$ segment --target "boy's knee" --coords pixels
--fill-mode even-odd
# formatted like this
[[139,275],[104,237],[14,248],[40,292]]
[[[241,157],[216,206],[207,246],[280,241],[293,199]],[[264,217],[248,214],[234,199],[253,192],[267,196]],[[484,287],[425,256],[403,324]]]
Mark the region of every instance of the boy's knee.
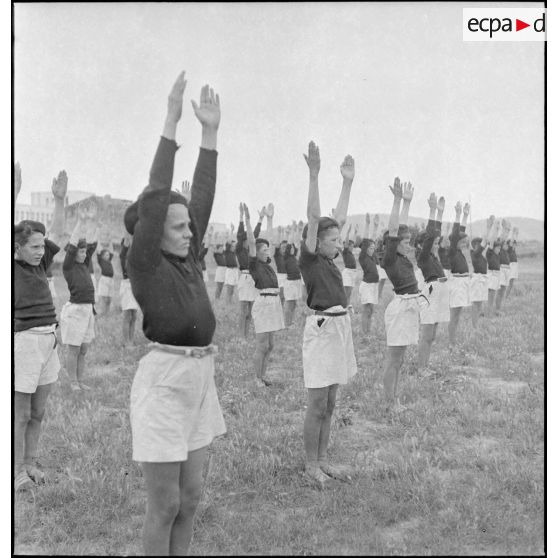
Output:
[[194,513],[201,499],[202,493],[202,488],[201,483],[189,486],[184,489],[181,496],[180,507],[180,513],[186,515],[190,515]]
[[19,409],[15,414],[14,420],[19,426],[23,426],[27,424],[31,419],[31,410],[29,409]]
[[154,516],[155,520],[162,525],[168,525],[173,523],[181,509],[181,504],[178,492],[175,494],[167,494],[167,497],[160,499],[156,507],[152,507],[150,511]]
[[80,346],[79,353],[80,355],[84,356],[87,352],[88,348],[88,344],[83,344]]

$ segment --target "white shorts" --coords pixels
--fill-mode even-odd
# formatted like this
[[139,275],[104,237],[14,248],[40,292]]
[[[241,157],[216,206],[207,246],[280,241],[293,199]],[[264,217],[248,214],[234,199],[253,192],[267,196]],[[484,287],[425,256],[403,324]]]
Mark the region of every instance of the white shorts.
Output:
[[206,269],[204,270],[202,270],[203,277],[203,281],[206,283],[209,283],[209,275]]
[[227,268],[224,266],[217,266],[215,274],[215,282],[218,283],[224,283],[225,281],[226,272]]
[[449,280],[449,289],[450,293],[449,302],[450,308],[466,307],[470,306],[470,280],[469,276],[459,277],[453,275],[451,280]]
[[428,304],[422,295],[395,295],[386,308],[384,317],[387,341],[387,346],[404,346],[418,344],[419,334],[420,311],[423,305]]
[[[303,337],[303,358],[304,384],[306,388],[320,388],[338,384],[345,384],[357,373],[357,367],[353,343],[351,323],[349,314],[342,316],[323,316],[312,314],[307,317]],[[340,305],[327,309],[328,312],[337,312],[345,310]]]
[[129,279],[122,279],[120,285],[120,303],[122,311],[131,310],[139,310],[139,306],[133,294],[130,281]]
[[238,297],[240,301],[254,302],[259,295],[258,291],[255,287],[254,281],[250,273],[242,271],[240,274],[238,282]]
[[113,283],[113,278],[105,276],[101,276],[98,283],[97,288],[97,297],[112,297]]
[[60,316],[61,336],[62,343],[75,346],[79,346],[84,343],[90,343],[95,337],[93,305],[89,303],[87,304],[81,304],[66,302],[62,308]]
[[369,283],[362,281],[359,286],[359,292],[361,304],[371,304],[378,305],[378,283]]
[[510,262],[510,274],[509,278],[512,279],[518,279],[518,262]]
[[[282,304],[279,295],[275,296],[264,296],[260,293],[254,302],[252,309],[252,316],[256,333],[263,333],[281,330],[285,328]],[[270,292],[270,290],[263,290],[258,292]]]
[[231,286],[236,286],[238,283],[238,275],[239,273],[238,268],[233,268],[227,267],[225,273],[225,284]]
[[488,274],[474,273],[470,280],[470,298],[471,302],[483,302],[488,300],[488,295],[489,279]]
[[54,279],[53,277],[49,277],[48,280],[49,287],[51,294],[53,300],[57,298],[57,293],[55,288]]
[[450,317],[449,304],[449,281],[439,282],[441,281],[434,281],[430,283],[425,283],[422,292],[427,297],[429,304],[421,305],[420,314],[420,323],[427,325],[439,323],[449,322]]
[[344,268],[342,271],[343,286],[346,287],[354,287],[355,283],[356,273],[356,269]]
[[498,290],[500,285],[500,270],[488,270],[488,289],[491,290]]
[[500,287],[506,287],[509,285],[510,273],[510,267],[501,265],[500,270]]
[[187,460],[188,453],[209,445],[214,438],[225,433],[226,429],[214,382],[214,355],[210,354],[200,358],[171,353],[157,349],[153,349],[139,361],[139,365],[132,384],[130,414],[133,448],[133,460],[141,462],[178,462]]
[[95,275],[96,274],[92,273],[90,274],[94,291],[96,297],[96,280]]
[[287,280],[287,274],[285,273],[277,273],[278,285],[280,289],[284,289],[285,284]]
[[388,279],[387,274],[384,268],[380,266],[377,266],[378,269],[379,281]]
[[284,286],[284,294],[285,300],[292,301],[296,301],[302,298],[302,284],[301,280],[291,280],[287,279]]
[[54,383],[58,378],[60,364],[56,344],[55,325],[38,327],[14,333],[14,391],[31,394],[36,392],[38,386]]

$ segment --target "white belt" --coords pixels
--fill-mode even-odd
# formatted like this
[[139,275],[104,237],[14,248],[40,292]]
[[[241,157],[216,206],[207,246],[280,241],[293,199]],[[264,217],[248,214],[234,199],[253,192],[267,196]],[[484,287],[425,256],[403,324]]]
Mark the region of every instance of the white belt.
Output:
[[52,325],[38,326],[34,327],[26,330],[23,330],[31,333],[42,334],[47,334],[54,333],[56,329],[57,325],[55,324],[50,324]]
[[182,355],[186,357],[201,358],[211,354],[216,354],[218,351],[218,347],[213,344],[203,347],[181,346],[167,345],[154,342],[148,344],[148,348],[174,354]]
[[250,272],[249,270],[240,270],[240,273],[243,274],[248,274],[249,276]]
[[508,264],[500,264],[500,267],[503,268],[510,268],[510,265]]

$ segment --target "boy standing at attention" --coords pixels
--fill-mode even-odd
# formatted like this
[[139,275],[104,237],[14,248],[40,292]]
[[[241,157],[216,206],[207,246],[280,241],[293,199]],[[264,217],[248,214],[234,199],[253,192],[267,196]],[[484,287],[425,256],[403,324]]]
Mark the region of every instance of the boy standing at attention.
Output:
[[178,148],[175,140],[177,124],[182,114],[182,100],[186,84],[183,71],[176,80],[168,99],[168,113],[151,170],[149,183],[136,202],[127,209],[124,219],[126,228],[133,238],[127,261],[127,270],[135,297],[144,315],[143,330],[152,350],[140,360],[131,391],[131,419],[134,460],[140,462],[146,484],[147,506],[143,530],[143,546],[146,555],[186,555],[191,538],[194,516],[202,491],[202,472],[208,446],[214,438],[226,432],[214,381],[214,355],[216,349],[212,342],[215,326],[215,319],[203,278],[199,257],[201,243],[207,228],[215,192],[217,151],[216,146],[220,114],[219,98],[207,85],[202,88],[199,106],[192,100],[195,115],[202,125],[202,140],[189,203],[182,194],[171,191],[175,154]]

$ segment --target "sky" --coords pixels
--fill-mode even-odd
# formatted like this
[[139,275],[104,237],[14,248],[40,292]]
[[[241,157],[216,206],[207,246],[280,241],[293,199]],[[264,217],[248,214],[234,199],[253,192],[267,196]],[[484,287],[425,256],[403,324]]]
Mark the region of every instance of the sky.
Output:
[[72,4],[14,4],[14,158],[20,162],[24,179],[20,202],[28,201],[30,191],[47,190],[59,169],[67,169],[70,188],[134,200],[145,185],[165,116],[167,95],[178,73],[185,69],[188,82],[177,140],[181,147],[175,161],[174,188],[193,175],[201,133],[189,102],[207,82],[220,94],[222,113],[218,144],[218,179],[212,221],[237,222],[239,201],[246,202],[254,211],[265,203],[275,202],[277,224],[305,218],[309,174],[302,155],[311,139],[318,143],[321,154],[320,191],[323,215],[335,205],[342,185],[339,167],[346,153],[354,156],[356,171],[348,213],[389,212],[392,198],[387,186],[396,175],[415,184],[415,197],[410,214],[427,217],[427,197],[432,191],[445,196],[451,209],[457,200],[472,201],[472,220],[494,215],[544,218],[544,57],[543,42],[464,42],[462,38],[462,7],[472,4],[448,3],[383,3],[364,4]]

